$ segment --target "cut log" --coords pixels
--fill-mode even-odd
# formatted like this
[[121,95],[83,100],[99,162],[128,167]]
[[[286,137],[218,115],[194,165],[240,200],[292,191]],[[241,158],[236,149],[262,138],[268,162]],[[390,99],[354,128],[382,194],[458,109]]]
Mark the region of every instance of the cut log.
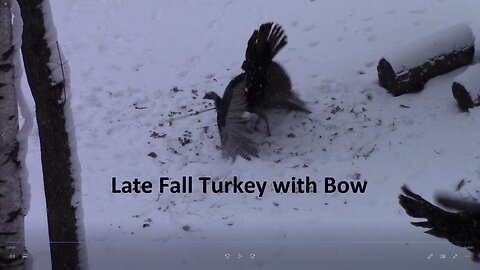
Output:
[[452,93],[458,105],[461,110],[467,112],[471,108],[479,104],[480,96],[480,64],[477,64],[470,67],[464,72],[455,78],[452,87]]
[[401,47],[399,50],[386,54],[379,62],[377,66],[379,84],[395,97],[407,93],[412,93],[421,91],[427,81],[434,77],[447,73],[457,68],[470,64],[472,61],[475,49],[474,44],[475,38],[469,26],[464,24],[460,24],[448,28]]

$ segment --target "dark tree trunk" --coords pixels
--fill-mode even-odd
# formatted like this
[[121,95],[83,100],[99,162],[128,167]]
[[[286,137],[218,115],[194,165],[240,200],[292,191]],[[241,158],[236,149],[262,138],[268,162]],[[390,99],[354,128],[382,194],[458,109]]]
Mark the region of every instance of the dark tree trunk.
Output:
[[[72,197],[75,192],[75,182],[72,172],[71,152],[68,132],[66,128],[64,86],[64,82],[55,82],[52,78],[52,71],[49,65],[52,52],[46,40],[46,27],[43,9],[44,5],[44,0],[18,0],[24,25],[22,39],[22,50],[25,69],[29,85],[36,104],[36,115],[39,132],[41,151],[41,155],[46,201],[52,265],[52,269],[80,269],[79,238],[77,224],[77,207],[72,204]],[[49,10],[44,14],[50,14]]]
[[400,74],[396,74],[388,60],[382,58],[377,67],[379,82],[380,86],[388,90],[393,96],[397,96],[408,93],[412,93],[421,91],[426,83],[431,79],[435,77],[449,72],[460,67],[471,64],[473,59],[475,49],[473,45],[464,49],[440,55],[423,64],[406,71],[404,71]]
[[400,47],[394,52],[388,53],[385,57],[380,60],[377,66],[379,84],[386,89],[394,96],[421,91],[429,80],[435,77],[449,72],[460,67],[471,64],[475,51],[475,37],[470,27],[464,24],[459,24],[454,26],[444,29]]
[[474,103],[470,94],[465,87],[461,84],[457,82],[453,82],[452,87],[452,92],[453,96],[457,102],[457,103],[459,107],[462,111],[467,112],[469,111],[469,109],[474,107]]
[[18,158],[19,143],[17,139],[17,135],[19,131],[18,110],[18,103],[16,95],[16,89],[14,59],[16,49],[13,45],[13,28],[12,21],[11,0],[0,0],[0,269],[24,269],[24,261],[22,258],[22,254],[26,253],[24,242],[24,218],[26,211],[25,205],[22,203],[23,199],[22,169],[23,163]]
[[458,107],[464,112],[468,112],[470,108],[480,105],[480,64],[476,64],[471,66],[458,76],[454,78],[452,85],[452,92],[453,96],[457,102]]

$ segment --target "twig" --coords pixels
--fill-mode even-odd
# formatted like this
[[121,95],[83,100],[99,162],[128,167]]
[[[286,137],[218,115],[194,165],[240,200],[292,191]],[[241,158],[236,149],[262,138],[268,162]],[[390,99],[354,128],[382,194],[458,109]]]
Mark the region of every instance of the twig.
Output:
[[63,80],[63,91],[64,97],[64,101],[65,103],[67,98],[66,95],[65,86],[66,82],[64,70],[63,64],[64,64],[61,56],[59,44],[57,39],[56,43],[57,47],[57,51],[59,55],[60,64],[62,72]]

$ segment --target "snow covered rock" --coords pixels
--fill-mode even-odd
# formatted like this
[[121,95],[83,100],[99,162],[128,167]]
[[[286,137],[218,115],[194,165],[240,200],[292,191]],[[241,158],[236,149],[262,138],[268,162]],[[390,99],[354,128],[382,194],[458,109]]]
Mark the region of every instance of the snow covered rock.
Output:
[[471,108],[477,105],[480,98],[480,64],[477,64],[470,67],[464,72],[455,78],[452,87],[452,92],[453,96],[456,100],[461,110],[466,111]]
[[436,76],[447,73],[457,68],[471,63],[474,53],[474,44],[475,38],[469,26],[465,24],[460,24],[445,29],[411,43],[387,54],[380,60],[377,66],[378,76],[380,85],[386,89],[394,96],[398,96],[403,94],[421,91],[428,80]]

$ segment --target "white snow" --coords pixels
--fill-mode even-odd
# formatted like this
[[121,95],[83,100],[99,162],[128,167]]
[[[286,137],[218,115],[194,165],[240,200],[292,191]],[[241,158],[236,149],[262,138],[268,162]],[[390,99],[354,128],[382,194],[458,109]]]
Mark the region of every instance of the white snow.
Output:
[[[480,111],[474,108],[467,114],[459,112],[450,90],[452,81],[463,69],[431,79],[421,93],[393,98],[377,84],[376,64],[382,53],[393,49],[404,50],[398,44],[423,37],[460,23],[467,23],[475,35],[480,35],[479,2],[475,0],[455,1],[373,0],[366,3],[354,0],[324,1],[251,0],[157,1],[94,0],[74,1],[51,0],[51,7],[59,41],[70,70],[71,106],[75,125],[78,156],[81,166],[84,219],[90,269],[174,269],[233,269],[237,268],[316,269],[477,269],[478,265],[465,258],[443,261],[437,257],[441,253],[467,255],[468,251],[428,235],[408,222],[418,221],[407,216],[397,202],[401,184],[408,184],[412,190],[432,201],[436,190],[450,191],[460,196],[476,195],[480,187],[479,147]],[[268,21],[279,22],[285,29],[289,43],[276,57],[289,73],[295,89],[313,112],[309,115],[277,112],[270,115],[272,137],[265,138],[264,122],[259,124],[260,132],[253,134],[259,143],[260,158],[249,162],[239,158],[233,163],[221,159],[215,113],[211,111],[188,117],[182,116],[213,106],[201,99],[206,91],[222,93],[229,81],[240,72],[248,38],[259,25]],[[262,198],[239,194],[202,194],[198,185],[192,194],[111,194],[111,178],[151,180],[157,188],[160,175],[177,179],[183,175],[210,176],[220,180],[236,175],[244,179],[269,180],[309,176],[319,179],[328,176],[352,180],[357,174],[369,183],[366,194],[274,194],[268,190]],[[27,158],[32,194],[31,208],[26,220],[27,245],[34,258],[34,269],[49,269],[48,237],[37,128],[35,124]],[[257,252],[256,260],[224,260],[225,252],[246,254]],[[24,81],[25,96],[33,110],[33,100]],[[459,38],[463,45],[469,37],[461,26]],[[455,188],[460,179],[467,179],[465,186],[456,193]],[[437,256],[434,260],[425,260],[431,251]],[[157,158],[148,156],[153,151]]]
[[475,37],[470,27],[465,24],[458,24],[439,31],[404,45],[397,46],[395,49],[388,53],[383,57],[390,63],[394,71],[398,74],[428,62],[442,55],[468,48],[474,44]]
[[466,90],[470,93],[472,99],[476,99],[480,94],[480,64],[476,64],[469,67],[462,73],[459,76],[455,77],[453,81],[458,83],[464,86]]

